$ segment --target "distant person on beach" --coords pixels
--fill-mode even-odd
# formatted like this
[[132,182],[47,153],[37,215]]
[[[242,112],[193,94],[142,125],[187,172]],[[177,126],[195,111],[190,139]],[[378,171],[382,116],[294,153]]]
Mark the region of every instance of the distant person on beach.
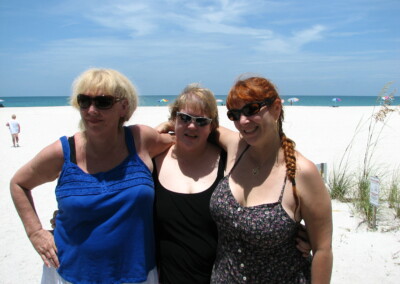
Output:
[[11,120],[6,123],[6,126],[9,127],[10,133],[12,138],[13,146],[14,147],[19,147],[19,141],[20,125],[18,121],[16,120],[16,116],[14,113],[11,118],[13,119]]
[[[224,133],[224,128],[220,129],[220,141],[227,153],[227,174],[215,189],[210,202],[211,215],[216,223],[218,230],[218,249],[210,283],[329,283],[332,269],[332,215],[330,196],[315,165],[295,150],[295,143],[284,134],[282,127],[284,117],[281,100],[273,84],[265,78],[252,77],[242,80],[238,80],[231,89],[227,98],[228,118],[233,121],[239,132]],[[301,220],[305,222],[313,254],[312,260],[302,257],[302,253],[296,249],[296,236]]]
[[[156,267],[153,215],[154,187],[152,176],[153,165],[152,158],[166,150],[173,143],[169,134],[160,134],[152,128],[143,125],[123,126],[124,122],[129,120],[137,106],[137,96],[134,86],[124,75],[112,69],[88,69],[75,80],[70,100],[72,105],[80,111],[81,119],[80,125],[81,131],[70,137],[63,136],[57,141],[46,147],[24,166],[18,170],[12,179],[10,187],[13,200],[31,242],[44,262],[42,283],[159,283]],[[54,236],[48,231],[44,229],[35,211],[31,190],[42,184],[58,179],[55,191],[59,209],[56,219],[57,226],[54,231]]]

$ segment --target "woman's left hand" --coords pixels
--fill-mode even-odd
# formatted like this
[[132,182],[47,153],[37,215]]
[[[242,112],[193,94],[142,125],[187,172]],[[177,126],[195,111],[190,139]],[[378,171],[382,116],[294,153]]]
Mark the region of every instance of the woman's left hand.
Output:
[[307,232],[305,226],[301,224],[299,224],[299,227],[296,239],[296,248],[302,253],[303,257],[309,257],[310,255],[311,250],[311,246]]

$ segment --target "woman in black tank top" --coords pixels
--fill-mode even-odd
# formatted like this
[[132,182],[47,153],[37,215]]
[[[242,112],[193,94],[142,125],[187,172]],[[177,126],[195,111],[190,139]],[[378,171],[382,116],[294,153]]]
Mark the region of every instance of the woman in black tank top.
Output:
[[172,121],[176,140],[174,146],[153,160],[155,165],[153,175],[156,190],[155,205],[155,218],[158,264],[160,279],[160,283],[166,284],[209,283],[217,246],[217,228],[210,215],[209,206],[210,197],[218,183],[224,175],[226,159],[226,153],[217,146],[207,141],[209,137],[218,126],[218,110],[214,96],[210,90],[203,88],[198,85],[188,85],[177,98],[170,108],[170,121]]

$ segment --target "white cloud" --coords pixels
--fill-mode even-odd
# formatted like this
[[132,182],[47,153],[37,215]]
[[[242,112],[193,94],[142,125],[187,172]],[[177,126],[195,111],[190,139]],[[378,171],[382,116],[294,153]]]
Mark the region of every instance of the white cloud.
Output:
[[188,1],[169,1],[150,1],[137,3],[128,1],[101,2],[94,6],[90,9],[86,9],[83,15],[89,19],[102,26],[119,30],[127,30],[135,36],[144,36],[156,34],[164,30],[168,30],[172,32],[179,32],[183,30],[202,33],[215,33],[244,35],[242,34],[256,35],[265,34],[266,28],[254,28],[247,24],[248,18],[253,14],[260,11],[253,11],[258,1],[253,2],[254,5],[248,5],[248,1],[233,1],[229,0],[209,1],[200,1],[196,2]]
[[286,54],[294,54],[300,52],[303,47],[308,44],[323,39],[323,33],[327,28],[321,25],[316,25],[308,29],[302,30],[295,32],[290,36],[284,36],[276,35],[270,39],[264,40],[260,46],[256,47],[256,49],[265,52],[279,53]]
[[303,30],[294,34],[293,39],[293,41],[297,46],[301,46],[310,42],[316,41],[321,39],[322,38],[322,34],[326,29],[324,26],[320,25],[316,25],[311,28],[312,29]]

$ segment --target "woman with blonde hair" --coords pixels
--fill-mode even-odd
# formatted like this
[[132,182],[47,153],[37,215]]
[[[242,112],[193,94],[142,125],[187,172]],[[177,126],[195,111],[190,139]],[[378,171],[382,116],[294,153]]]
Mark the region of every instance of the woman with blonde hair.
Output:
[[[137,106],[137,95],[134,86],[123,74],[111,69],[88,69],[74,81],[71,103],[81,114],[81,131],[69,137],[64,136],[41,151],[30,161],[16,172],[10,184],[12,197],[30,240],[45,264],[41,283],[158,283],[155,259],[155,247],[153,221],[154,186],[152,178],[152,158],[162,152],[172,144],[172,138],[166,134],[160,134],[152,128],[141,125],[123,126],[124,122],[129,120]],[[34,202],[31,190],[43,184],[58,179],[55,191],[58,205],[54,235],[44,229],[35,211]]]

